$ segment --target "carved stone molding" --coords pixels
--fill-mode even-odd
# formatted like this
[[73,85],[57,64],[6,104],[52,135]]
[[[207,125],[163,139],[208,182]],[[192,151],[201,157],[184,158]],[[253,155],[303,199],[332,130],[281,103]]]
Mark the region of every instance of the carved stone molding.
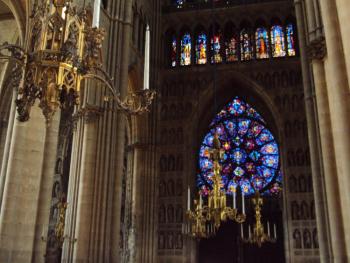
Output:
[[313,60],[317,59],[318,60],[322,60],[325,56],[327,53],[327,49],[325,39],[322,35],[321,37],[319,37],[310,42],[310,43],[307,47],[307,52],[309,59]]
[[85,122],[88,123],[92,123],[98,119],[103,113],[104,112],[103,108],[99,107],[100,106],[86,105],[86,106],[77,111],[72,117],[72,124],[75,130],[76,126],[76,124],[79,119],[84,118]]

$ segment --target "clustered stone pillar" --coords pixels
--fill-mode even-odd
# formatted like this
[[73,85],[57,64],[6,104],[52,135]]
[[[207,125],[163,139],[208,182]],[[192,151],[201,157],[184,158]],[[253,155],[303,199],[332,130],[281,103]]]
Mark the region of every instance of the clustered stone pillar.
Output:
[[10,149],[7,168],[3,175],[5,179],[4,188],[1,205],[0,228],[0,262],[8,263],[25,262],[33,262],[34,257],[36,262],[43,262],[45,251],[45,244],[42,244],[41,236],[47,226],[50,208],[50,204],[46,200],[50,200],[54,173],[55,155],[57,146],[59,115],[56,115],[48,128],[41,110],[37,105],[33,105],[31,112],[31,117],[29,121],[22,123],[15,120],[13,131],[11,138],[7,138],[10,142]]
[[[348,119],[350,115],[349,87],[348,76],[346,69],[346,53],[342,50],[346,46],[347,35],[340,35],[340,28],[347,26],[344,16],[344,12],[349,12],[349,8],[343,5],[343,10],[337,10],[336,3],[343,2],[337,0],[301,1],[295,0],[300,34],[301,49],[307,49],[311,64],[315,89],[317,121],[320,139],[320,149],[324,179],[324,184],[326,191],[327,212],[323,215],[329,217],[326,221],[319,212],[317,203],[324,202],[320,199],[314,175],[316,210],[319,234],[329,235],[327,239],[320,237],[321,261],[326,262],[348,262],[350,247],[349,225],[345,223],[350,217],[349,208],[350,203],[349,196],[349,180],[350,166],[349,162],[350,156],[350,144],[348,136],[350,129]],[[306,54],[302,51],[304,84],[308,74],[306,67]],[[312,136],[316,137],[317,133],[310,131],[313,124],[308,117],[310,145],[312,146]],[[303,24],[304,18],[303,7],[306,11],[307,26]],[[329,233],[325,225],[322,227],[322,223],[329,223]],[[314,163],[313,152],[311,148],[311,156]],[[313,163],[313,175],[315,172]],[[304,40],[304,36],[309,36]],[[329,252],[325,252],[329,248]]]
[[[73,136],[73,147],[68,195],[68,207],[66,217],[65,233],[67,237],[63,247],[63,262],[119,262],[120,254],[119,248],[120,236],[121,184],[124,154],[124,146],[126,122],[123,113],[117,112],[115,102],[106,102],[102,99],[104,95],[111,95],[95,82],[89,84],[84,95],[87,103],[82,105],[81,112],[89,114],[94,112],[94,107],[100,113],[87,123],[86,117],[81,117],[77,124],[77,129]],[[109,30],[104,44],[109,47],[102,49],[108,51],[104,55],[108,62],[108,71],[115,80],[115,85],[123,98],[127,90],[128,80],[128,71],[131,36],[131,27],[132,1],[126,0],[112,1],[110,8],[112,16],[120,19],[110,19]]]
[[[346,252],[339,255],[336,261],[343,262],[350,259],[350,224],[345,224],[350,218],[350,193],[348,190],[350,186],[350,141],[349,137],[350,131],[350,124],[349,120],[350,112],[349,80],[347,75],[343,40],[349,37],[346,35],[341,36],[340,28],[340,24],[348,24],[347,18],[343,20],[339,13],[343,11],[337,9],[336,0],[320,0],[320,5],[324,26],[325,37],[327,50],[327,54],[324,60],[324,66],[327,85],[326,86],[328,97],[329,109],[331,121],[331,129],[334,142],[334,150],[336,169],[332,173],[328,175],[332,178],[337,177],[339,186],[339,192],[341,207],[341,213],[344,223],[344,228],[342,232],[345,237]],[[349,7],[342,7],[349,12]],[[333,210],[335,207],[329,207],[329,210]]]
[[[303,3],[299,0],[295,1],[296,14],[298,23],[299,41],[303,79],[306,115],[308,124],[308,138],[310,147],[310,155],[315,198],[315,210],[317,219],[317,228],[319,240],[321,262],[329,262],[331,253],[330,249],[329,230],[328,213],[327,208],[324,175],[321,163],[322,159],[322,155],[320,151],[320,136],[318,130],[318,123],[316,105],[310,73],[310,69],[307,54],[307,41],[306,37],[307,35],[303,12]],[[308,16],[309,27],[310,32],[309,37],[316,38],[316,16]],[[307,6],[308,13],[314,14],[314,10],[312,7],[311,0]]]

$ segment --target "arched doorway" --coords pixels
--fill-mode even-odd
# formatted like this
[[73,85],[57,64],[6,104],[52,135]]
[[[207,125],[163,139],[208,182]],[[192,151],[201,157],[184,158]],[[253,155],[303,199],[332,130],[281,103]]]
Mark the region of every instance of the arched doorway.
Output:
[[[200,193],[205,198],[212,189],[213,181],[213,164],[209,154],[213,146],[214,133],[218,135],[224,154],[220,161],[221,167],[221,189],[228,195],[236,196],[236,192],[241,192],[245,197],[247,205],[246,210],[247,220],[242,226],[229,221],[222,224],[214,237],[207,239],[202,239],[199,243],[199,249],[198,262],[204,263],[227,262],[284,262],[284,256],[281,200],[282,190],[282,175],[280,167],[280,148],[266,121],[254,108],[237,97],[230,101],[215,117],[209,127],[209,132],[205,135],[199,150],[199,170],[196,183]],[[248,228],[253,229],[255,222],[255,207],[251,198],[257,193],[263,196],[264,204],[262,211],[262,222],[265,228],[264,232],[271,237],[278,237],[276,241],[263,243],[260,248],[256,243],[252,244],[242,241],[248,237]],[[273,224],[279,227],[274,230],[266,230]]]

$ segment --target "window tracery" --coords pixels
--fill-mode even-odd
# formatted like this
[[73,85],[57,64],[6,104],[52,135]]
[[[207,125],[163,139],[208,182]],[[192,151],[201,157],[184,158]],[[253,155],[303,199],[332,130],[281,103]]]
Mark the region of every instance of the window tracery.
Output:
[[279,193],[281,189],[281,177],[278,145],[274,137],[268,128],[266,122],[257,111],[248,104],[236,97],[236,98],[217,114],[210,126],[210,130],[204,138],[200,148],[199,159],[199,173],[197,177],[197,185],[204,194],[211,189],[213,182],[213,163],[208,154],[213,146],[213,140],[215,132],[219,134],[219,139],[224,150],[224,156],[221,162],[222,170],[221,174],[223,183],[222,187],[228,194],[232,193],[233,189],[240,188],[247,195],[252,195],[257,191],[263,194],[268,195]]

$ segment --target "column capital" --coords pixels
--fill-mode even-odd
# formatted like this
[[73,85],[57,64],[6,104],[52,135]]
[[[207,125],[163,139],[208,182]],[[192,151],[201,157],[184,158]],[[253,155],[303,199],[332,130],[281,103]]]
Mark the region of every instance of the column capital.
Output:
[[307,53],[310,60],[323,60],[327,53],[327,49],[326,45],[325,38],[324,36],[321,36],[311,41],[307,47]]

